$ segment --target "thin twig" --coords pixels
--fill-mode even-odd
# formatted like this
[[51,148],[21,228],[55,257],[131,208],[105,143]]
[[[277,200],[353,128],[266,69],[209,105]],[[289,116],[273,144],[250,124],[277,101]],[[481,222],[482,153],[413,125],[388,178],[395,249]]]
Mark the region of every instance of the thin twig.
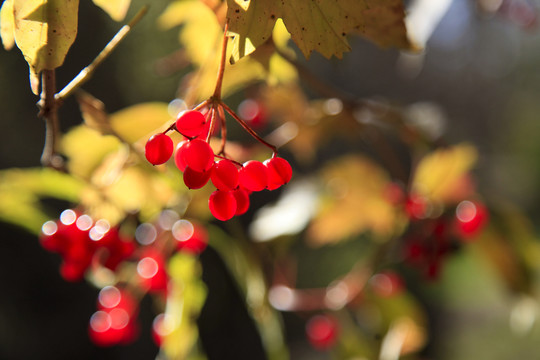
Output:
[[272,149],[274,156],[277,152],[277,148],[263,139],[243,120],[230,108],[224,103],[220,104],[222,105],[223,109],[233,117],[246,131],[258,141],[260,142],[271,149]]
[[95,70],[112,52],[127,35],[130,31],[142,18],[147,13],[149,6],[144,6],[131,20],[128,24],[124,25],[109,42],[91,63],[91,64],[86,67],[74,78],[55,96],[58,104],[73,94],[73,92],[89,79],[93,74]]

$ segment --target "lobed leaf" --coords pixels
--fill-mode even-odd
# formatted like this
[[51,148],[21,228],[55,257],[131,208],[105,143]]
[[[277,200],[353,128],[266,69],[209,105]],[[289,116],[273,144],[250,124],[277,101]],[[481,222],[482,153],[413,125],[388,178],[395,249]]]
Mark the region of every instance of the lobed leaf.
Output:
[[108,14],[112,19],[116,21],[120,21],[124,19],[131,4],[131,0],[93,0],[94,4],[98,6]]
[[309,57],[314,49],[327,58],[334,56],[341,58],[343,53],[351,49],[346,37],[350,33],[358,33],[379,45],[385,47],[393,46],[401,48],[413,48],[407,37],[404,20],[405,14],[401,0],[301,0],[293,1],[271,0],[227,0],[228,6],[229,32],[234,36],[232,62],[250,54],[257,48],[270,39],[276,20],[281,17],[293,40],[305,56]]
[[77,33],[78,13],[79,0],[13,0],[14,28],[14,38],[17,45],[23,54],[30,67],[32,92],[37,93],[39,81],[38,74],[45,69],[54,69],[62,65],[68,51],[75,39]]

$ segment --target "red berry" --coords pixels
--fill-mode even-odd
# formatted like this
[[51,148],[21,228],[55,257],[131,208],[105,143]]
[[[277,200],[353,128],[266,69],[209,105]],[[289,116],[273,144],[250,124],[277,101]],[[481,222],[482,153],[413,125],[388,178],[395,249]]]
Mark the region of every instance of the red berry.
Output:
[[268,169],[264,164],[259,161],[254,160],[250,160],[243,164],[243,167],[239,171],[239,181],[240,185],[248,190],[253,191],[260,191],[266,188],[268,184]]
[[306,331],[309,342],[317,349],[322,350],[328,349],[334,345],[337,337],[338,329],[338,325],[335,319],[329,316],[325,315],[316,315],[310,319],[306,325]]
[[282,158],[278,157],[274,157],[267,160],[263,163],[268,169],[268,190],[274,190],[285,184],[289,182],[292,176],[292,169],[288,161]]
[[195,171],[190,168],[191,167],[186,167],[183,174],[183,180],[186,186],[190,189],[198,189],[203,187],[207,183],[210,178],[211,174],[211,170],[201,172]]
[[181,251],[196,254],[201,253],[206,247],[208,243],[208,233],[204,227],[198,224],[184,219],[180,219],[173,226],[172,233],[177,241],[177,249]]
[[162,254],[154,249],[148,248],[141,254],[141,258],[137,264],[137,271],[142,286],[148,289],[149,292],[158,292],[167,290],[168,276],[165,267],[165,260]]
[[245,213],[246,213],[249,208],[250,203],[249,194],[245,189],[239,188],[232,192],[236,200],[237,206],[236,210],[235,215],[241,215]]
[[263,109],[260,104],[256,101],[252,99],[245,99],[239,104],[238,109],[238,115],[247,122],[253,127],[257,128],[258,127],[262,127],[266,122],[266,117],[264,113]]
[[231,190],[235,189],[238,185],[239,180],[238,169],[234,163],[231,160],[223,159],[215,163],[211,174],[211,178],[212,182],[217,189],[222,190]]
[[202,140],[198,139],[194,139],[182,146],[182,157],[186,165],[195,171],[201,172],[209,170],[212,166],[214,162],[214,155],[213,151],[208,143]]
[[231,219],[235,215],[237,206],[236,200],[234,196],[231,191],[226,191],[216,190],[210,195],[209,202],[209,208],[211,213],[219,220],[225,221]]
[[179,170],[183,172],[185,170],[186,166],[185,159],[184,161],[183,154],[183,146],[189,142],[185,139],[184,141],[179,142],[176,148],[174,155],[174,160],[176,165]]
[[488,217],[488,212],[483,204],[466,200],[459,203],[456,209],[456,218],[455,223],[458,231],[463,239],[469,239],[479,232],[483,227],[487,221]]
[[206,120],[204,116],[201,112],[193,110],[189,110],[181,113],[176,121],[176,128],[182,135],[190,137],[195,137],[201,135],[205,128]]
[[169,160],[172,155],[174,147],[173,141],[170,137],[163,133],[159,133],[152,136],[147,142],[145,146],[145,154],[146,158],[151,164],[155,165],[162,164]]

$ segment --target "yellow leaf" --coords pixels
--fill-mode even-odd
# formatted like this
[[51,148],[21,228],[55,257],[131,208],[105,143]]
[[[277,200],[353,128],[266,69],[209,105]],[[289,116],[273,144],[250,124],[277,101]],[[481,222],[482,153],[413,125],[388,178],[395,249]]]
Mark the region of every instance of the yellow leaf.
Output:
[[323,168],[321,175],[326,187],[320,210],[309,227],[309,240],[316,245],[334,243],[370,230],[376,235],[383,237],[390,235],[396,230],[396,213],[392,205],[386,200],[384,193],[389,181],[388,175],[377,165],[365,158],[358,156],[348,156],[332,162],[332,164]]
[[183,25],[180,35],[180,42],[185,47],[192,62],[200,66],[207,62],[209,58],[219,58],[218,49],[223,33],[215,14],[209,7],[199,0],[184,0],[172,2],[161,15],[158,19],[158,25],[163,29],[169,29],[179,25]]
[[462,144],[451,147],[438,150],[427,156],[421,160],[417,167],[413,178],[412,191],[426,197],[432,201],[442,203],[455,202],[461,200],[470,190],[470,185],[468,177],[468,173],[476,161],[477,157],[477,151],[472,145]]
[[134,143],[140,139],[147,138],[156,132],[160,129],[164,130],[163,127],[169,125],[173,120],[168,112],[168,104],[159,102],[148,102],[134,105],[116,112],[110,115],[110,123],[113,129],[121,138],[129,143]]
[[6,50],[10,50],[14,46],[15,42],[14,35],[15,27],[14,23],[13,0],[5,0],[0,10],[0,36],[2,40],[3,45]]
[[407,38],[405,25],[403,20],[405,15],[402,0],[301,0],[293,1],[271,0],[227,0],[228,6],[229,32],[234,36],[232,60],[234,62],[244,56],[248,55],[270,38],[277,18],[281,18],[290,33],[293,40],[305,56],[309,57],[314,49],[327,58],[334,56],[341,58],[342,53],[351,50],[346,37],[350,32],[358,32],[381,46],[395,46],[403,48],[412,47]]
[[94,4],[98,6],[104,10],[112,19],[116,21],[120,21],[124,19],[130,6],[131,0],[93,0]]
[[15,32],[15,41],[29,65],[32,73],[38,74],[44,69],[54,69],[62,65],[65,57],[77,34],[78,12],[79,0],[13,0]]
[[91,129],[86,126],[78,126],[69,131],[62,139],[62,145],[63,153],[69,158],[68,166],[70,173],[75,175],[84,179],[89,179],[92,173],[101,163],[108,154],[120,148],[121,144],[119,140],[112,136],[102,136],[98,131]]

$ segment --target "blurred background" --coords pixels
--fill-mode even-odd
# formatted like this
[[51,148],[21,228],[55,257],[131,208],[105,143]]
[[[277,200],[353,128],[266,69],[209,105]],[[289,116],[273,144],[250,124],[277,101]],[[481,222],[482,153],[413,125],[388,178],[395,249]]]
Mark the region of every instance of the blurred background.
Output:
[[[352,51],[340,59],[328,60],[317,54],[302,63],[322,80],[360,99],[373,99],[397,106],[420,119],[430,118],[424,126],[447,144],[467,142],[475,145],[479,156],[473,173],[478,191],[486,201],[516,208],[529,219],[532,233],[536,235],[540,221],[540,142],[538,138],[540,131],[540,31],[537,26],[540,3],[533,0],[453,0],[446,3],[422,54],[406,54],[393,49],[383,50],[360,38],[351,38]],[[0,359],[152,359],[158,351],[151,338],[150,331],[153,316],[149,299],[144,299],[140,309],[141,336],[134,344],[107,348],[95,347],[87,338],[88,319],[94,311],[98,290],[87,283],[66,283],[58,273],[59,258],[41,248],[36,238],[18,227],[2,223],[0,228]],[[413,357],[420,359],[539,359],[540,328],[536,322],[539,308],[533,297],[522,297],[509,290],[498,269],[477,256],[459,254],[450,261],[438,281],[423,284],[405,281],[429,320],[426,345]],[[188,68],[165,74],[159,65],[178,50],[178,31],[157,29],[156,20],[169,3],[165,0],[154,0],[146,17],[96,72],[84,89],[104,102],[109,113],[137,103],[153,101],[171,102]],[[36,97],[29,90],[27,65],[18,50],[4,51],[0,51],[0,165],[2,169],[41,166],[39,162],[44,140],[44,124],[37,117]],[[212,296],[217,302],[226,297],[230,308],[204,309],[200,327],[220,327],[219,335],[205,341],[215,349],[239,346],[244,348],[234,358],[255,359],[261,350],[260,340],[253,333],[253,325],[241,305],[234,305],[240,294],[225,285]],[[80,1],[79,35],[57,75],[57,84],[62,87],[90,62],[120,27],[89,1]],[[363,251],[362,241],[352,241],[331,247],[313,248],[299,243],[290,249],[298,258],[298,286],[326,286],[324,275],[309,270],[315,263],[329,274],[341,273],[340,260],[347,253]],[[291,359],[330,359],[335,353],[314,350],[305,339],[306,314],[283,312],[282,319]],[[210,249],[201,256],[207,285],[226,284],[232,280],[223,279],[224,264]],[[75,99],[69,99],[60,110],[61,126],[64,132],[83,121]],[[317,150],[319,160],[331,159],[334,154],[359,150],[345,145],[338,149],[331,141]],[[249,92],[241,91],[226,99],[234,109]],[[256,199],[253,211],[276,198],[269,195]],[[316,173],[317,165],[298,166],[300,174]],[[127,18],[133,15],[145,2],[134,0]],[[216,323],[214,314],[230,310],[231,316]],[[50,208],[64,209],[68,204],[50,200]],[[306,85],[304,89],[312,99],[320,96]],[[252,212],[241,222],[248,225],[254,217]],[[238,329],[231,331],[231,322],[239,322]],[[406,169],[410,168],[410,159],[404,156]]]

